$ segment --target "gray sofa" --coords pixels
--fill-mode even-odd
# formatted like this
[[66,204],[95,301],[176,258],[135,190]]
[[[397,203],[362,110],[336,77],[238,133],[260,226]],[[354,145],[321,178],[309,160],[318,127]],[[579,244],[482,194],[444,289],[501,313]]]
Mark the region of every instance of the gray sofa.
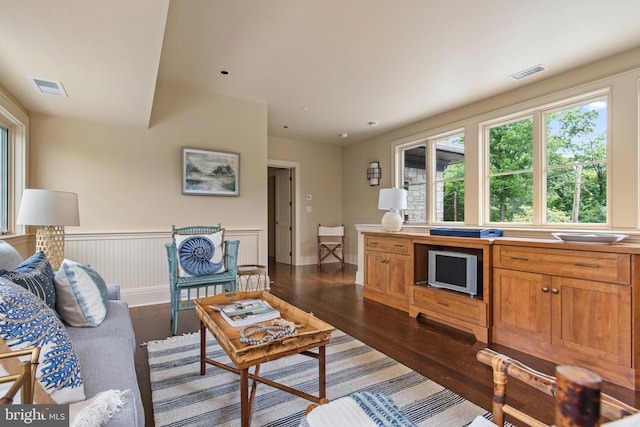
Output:
[[[114,418],[107,423],[107,427],[141,427],[145,426],[144,411],[137,382],[134,359],[136,344],[135,336],[130,317],[127,303],[121,300],[119,285],[111,284],[108,287],[109,297],[107,315],[103,322],[97,327],[73,327],[65,324],[66,329],[78,357],[83,378],[86,398],[91,398],[99,392],[110,389],[131,390],[125,395],[126,403]],[[11,245],[0,240],[0,269],[12,270],[24,260]]]

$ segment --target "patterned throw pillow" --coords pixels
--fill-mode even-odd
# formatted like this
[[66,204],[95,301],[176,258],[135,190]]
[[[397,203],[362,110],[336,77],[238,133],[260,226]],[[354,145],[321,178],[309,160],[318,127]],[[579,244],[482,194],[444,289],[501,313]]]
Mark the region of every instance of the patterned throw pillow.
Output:
[[175,234],[174,237],[176,245],[179,268],[178,277],[186,277],[220,273],[227,271],[224,264],[223,247],[223,230],[214,233],[205,235],[189,235]]
[[106,316],[108,295],[107,286],[105,282],[97,272],[86,265],[65,259],[56,274],[54,280],[56,292],[56,310],[64,322],[72,326],[81,327],[96,327],[100,325]]
[[13,351],[36,346],[41,347],[40,357],[36,375],[40,384],[49,395],[59,404],[70,403],[85,399],[84,385],[77,356],[64,327],[53,311],[41,300],[30,292],[15,284],[2,280],[0,284],[0,337]]
[[55,310],[56,297],[54,283],[54,272],[46,256],[41,250],[36,253],[16,267],[13,271],[0,270],[0,277],[19,285],[28,290],[43,300],[53,310]]

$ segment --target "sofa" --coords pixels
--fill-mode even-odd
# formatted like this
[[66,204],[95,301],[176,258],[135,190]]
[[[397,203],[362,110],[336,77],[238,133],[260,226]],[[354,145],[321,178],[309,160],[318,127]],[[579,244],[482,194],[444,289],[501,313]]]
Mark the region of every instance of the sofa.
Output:
[[[90,399],[98,393],[107,390],[128,391],[122,395],[125,402],[105,425],[111,427],[142,427],[145,423],[143,406],[137,382],[134,359],[136,340],[129,313],[128,304],[120,299],[120,289],[118,284],[107,284],[107,306],[105,318],[95,327],[75,327],[64,323],[64,328],[71,342],[79,363],[86,399]],[[0,269],[11,271],[23,262],[23,257],[8,243],[0,240]]]

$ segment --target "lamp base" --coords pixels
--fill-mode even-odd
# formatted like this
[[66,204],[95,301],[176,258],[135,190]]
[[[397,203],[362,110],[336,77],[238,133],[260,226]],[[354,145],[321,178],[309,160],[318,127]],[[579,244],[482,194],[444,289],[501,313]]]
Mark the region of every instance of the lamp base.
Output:
[[396,232],[401,230],[402,226],[402,219],[398,212],[399,211],[391,210],[386,212],[382,218],[381,225],[384,230],[390,232]]
[[36,251],[43,251],[52,267],[54,271],[58,270],[64,259],[64,243],[65,237],[64,226],[38,226],[36,233]]

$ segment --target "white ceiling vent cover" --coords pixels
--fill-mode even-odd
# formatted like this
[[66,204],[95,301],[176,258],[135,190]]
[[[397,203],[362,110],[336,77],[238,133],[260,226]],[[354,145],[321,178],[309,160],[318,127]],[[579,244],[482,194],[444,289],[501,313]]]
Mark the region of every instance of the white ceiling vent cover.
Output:
[[68,96],[62,85],[61,81],[54,81],[35,77],[29,76],[30,79],[34,84],[39,92],[48,94],[67,97]]
[[548,68],[543,65],[537,65],[535,66],[517,73],[511,75],[512,79],[519,80],[525,78],[537,73],[547,70]]

